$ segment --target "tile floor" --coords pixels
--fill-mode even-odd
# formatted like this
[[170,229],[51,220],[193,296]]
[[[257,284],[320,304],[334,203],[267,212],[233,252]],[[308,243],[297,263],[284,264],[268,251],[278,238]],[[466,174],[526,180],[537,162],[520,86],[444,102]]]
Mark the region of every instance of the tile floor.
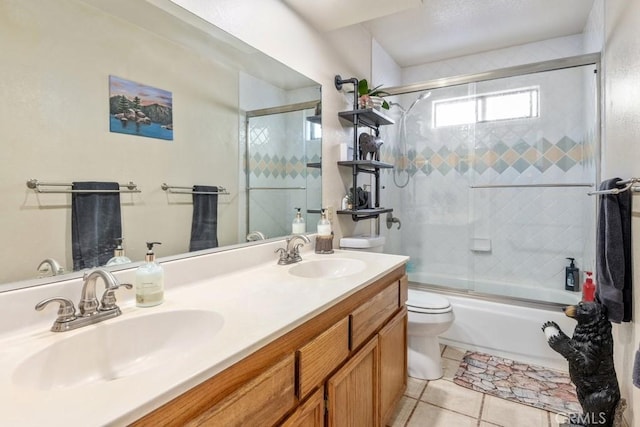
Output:
[[554,413],[498,398],[459,386],[453,382],[453,378],[466,351],[447,346],[442,349],[444,376],[440,380],[428,381],[409,378],[406,391],[387,427],[493,427],[497,426],[512,427],[558,427],[565,421],[561,416]]

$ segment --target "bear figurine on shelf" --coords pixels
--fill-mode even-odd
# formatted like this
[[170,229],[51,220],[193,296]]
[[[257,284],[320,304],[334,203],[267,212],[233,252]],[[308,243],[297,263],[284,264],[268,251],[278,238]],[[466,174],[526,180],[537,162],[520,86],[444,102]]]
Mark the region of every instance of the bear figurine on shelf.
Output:
[[359,135],[358,141],[359,151],[359,160],[367,160],[368,155],[371,154],[371,160],[379,161],[379,152],[380,148],[383,144],[383,141],[379,137],[375,137],[365,132],[364,132]]
[[615,370],[613,356],[613,341],[611,324],[606,313],[606,308],[598,302],[581,302],[581,303],[563,308],[565,315],[576,320],[577,324],[571,339],[566,335],[555,322],[547,322],[543,324],[542,329],[546,335],[549,346],[564,357],[568,362],[570,377],[576,388],[578,398],[583,410],[583,414],[571,414],[569,425],[609,427],[615,426],[613,418],[618,418],[616,411],[622,412],[626,406],[624,400],[620,400],[620,392]]

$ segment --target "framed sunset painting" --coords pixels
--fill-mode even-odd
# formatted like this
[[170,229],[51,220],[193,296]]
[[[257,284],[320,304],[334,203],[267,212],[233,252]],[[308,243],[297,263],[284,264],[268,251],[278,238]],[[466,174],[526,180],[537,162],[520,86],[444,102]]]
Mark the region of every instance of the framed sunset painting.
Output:
[[168,140],[173,140],[172,92],[113,76],[109,76],[109,115],[111,132]]

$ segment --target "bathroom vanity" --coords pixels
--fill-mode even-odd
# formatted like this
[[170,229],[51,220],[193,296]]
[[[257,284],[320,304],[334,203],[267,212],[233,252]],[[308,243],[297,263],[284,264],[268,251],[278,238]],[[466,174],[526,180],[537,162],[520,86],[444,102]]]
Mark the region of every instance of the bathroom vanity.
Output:
[[[349,418],[371,426],[385,425],[406,385],[407,280],[404,267],[408,257],[336,250],[334,255],[315,255],[308,244],[301,253],[303,261],[287,266],[276,265],[274,251],[283,242],[275,242],[164,263],[167,290],[165,304],[151,308],[136,308],[131,290],[116,291],[122,316],[69,332],[55,333],[48,330],[56,316],[54,308],[35,313],[32,306],[43,298],[59,295],[78,301],[80,283],[65,282],[0,294],[0,303],[8,303],[7,323],[0,330],[0,345],[7,350],[0,354],[0,397],[6,404],[0,422],[7,425],[64,424],[153,426],[158,425],[344,425]],[[121,283],[131,280],[132,272],[124,271],[115,273]]]
[[407,313],[404,304],[407,292],[407,279],[401,266],[312,318],[229,368],[136,422],[136,426],[181,425],[268,426],[284,421],[284,425],[324,425],[324,409],[326,404],[328,425],[346,425],[349,418],[371,426],[384,425],[406,385],[406,337]]

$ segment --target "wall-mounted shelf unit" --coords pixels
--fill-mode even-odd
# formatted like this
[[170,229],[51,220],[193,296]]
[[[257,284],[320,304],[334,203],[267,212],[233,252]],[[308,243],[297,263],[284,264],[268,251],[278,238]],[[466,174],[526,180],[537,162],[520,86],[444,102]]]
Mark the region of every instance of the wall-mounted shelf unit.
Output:
[[[393,120],[374,108],[370,108],[366,109],[356,109],[348,111],[339,112],[338,114],[340,118],[347,120],[352,123],[357,119],[359,126],[366,126],[375,129],[382,125],[387,125],[394,124]],[[356,102],[356,108],[357,106],[357,100]]]
[[342,167],[347,167],[351,169],[352,173],[352,187],[355,191],[357,187],[357,178],[360,173],[366,173],[374,175],[375,187],[375,199],[372,207],[362,208],[355,207],[349,210],[336,210],[337,214],[351,215],[353,221],[368,219],[378,218],[380,214],[392,212],[393,208],[385,208],[380,206],[380,169],[386,169],[393,168],[393,165],[376,160],[360,159],[360,155],[358,147],[358,128],[363,126],[373,129],[378,136],[380,126],[393,124],[395,122],[379,110],[372,108],[361,109],[358,105],[358,79],[354,78],[348,79],[342,79],[339,75],[335,75],[335,85],[337,90],[341,90],[343,84],[348,83],[353,84],[354,88],[353,110],[339,112],[338,116],[342,119],[349,122],[353,127],[353,159],[346,161],[339,161],[338,165]]
[[381,169],[388,168],[393,169],[394,165],[383,162],[374,160],[354,160],[352,161],[339,161],[337,162],[339,166],[346,166],[350,167],[355,166],[362,172],[366,172],[371,171],[377,169]]

